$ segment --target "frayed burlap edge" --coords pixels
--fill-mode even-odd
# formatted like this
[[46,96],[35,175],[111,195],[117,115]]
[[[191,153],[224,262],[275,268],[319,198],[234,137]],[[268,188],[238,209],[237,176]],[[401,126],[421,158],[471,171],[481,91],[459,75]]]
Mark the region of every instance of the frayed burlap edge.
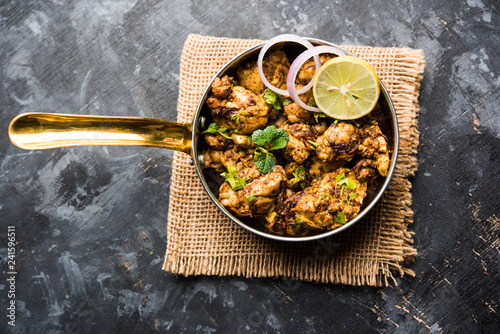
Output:
[[[417,168],[416,155],[418,144],[418,95],[424,67],[424,56],[422,51],[405,48],[381,48],[346,46],[348,50],[369,61],[376,70],[389,93],[397,111],[400,130],[400,148],[396,171],[386,193],[373,211],[362,221],[348,230],[331,238],[300,244],[283,243],[261,238],[241,229],[220,213],[205,194],[187,155],[176,152],[174,156],[167,229],[167,248],[163,269],[183,276],[204,275],[259,277],[279,277],[324,283],[356,285],[386,286],[395,281],[395,274],[412,276],[416,274],[406,266],[417,254],[413,244],[412,233],[406,228],[413,220],[410,177],[414,175]],[[189,122],[206,85],[218,69],[236,54],[260,41],[190,35],[186,41],[181,59],[178,111],[178,122]]]

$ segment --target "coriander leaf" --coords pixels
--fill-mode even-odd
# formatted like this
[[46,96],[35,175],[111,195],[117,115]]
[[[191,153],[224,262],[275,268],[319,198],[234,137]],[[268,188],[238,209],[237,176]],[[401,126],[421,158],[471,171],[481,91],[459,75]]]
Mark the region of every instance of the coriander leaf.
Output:
[[245,197],[248,202],[253,202],[256,198],[256,196],[252,194],[249,196]]
[[279,101],[277,96],[276,93],[275,93],[269,89],[266,89],[263,96],[266,103],[272,105],[276,109],[281,109],[281,106],[279,105]]
[[347,198],[346,196],[346,201],[348,205],[350,205],[350,201],[354,199],[356,197],[357,193],[355,192],[351,192]]
[[338,186],[339,184],[339,186],[346,183],[347,181],[346,176],[345,178],[345,173],[343,173],[341,174],[336,176],[336,182]]
[[312,107],[317,107],[317,105],[313,96],[312,95],[308,102],[308,105]]
[[338,212],[334,222],[337,222],[342,224],[346,224],[346,221],[345,214],[341,212]]
[[356,192],[352,192],[348,195],[346,195],[346,197],[341,200],[345,200],[348,205],[351,205],[350,202],[352,200],[356,197],[357,193]]
[[247,178],[243,179],[238,175],[237,170],[235,166],[228,166],[228,172],[221,173],[221,175],[230,185],[233,190],[236,191],[243,189],[247,183]]
[[302,165],[295,169],[295,170],[293,173],[294,179],[291,180],[290,185],[292,186],[297,183],[300,182],[300,184],[302,187],[303,189],[303,181],[306,179],[307,173],[304,167]]
[[293,103],[293,100],[292,99],[284,98],[283,99],[283,106],[285,106],[291,103]]
[[342,197],[345,189],[347,186],[347,188],[352,190],[356,188],[357,186],[356,182],[350,179],[346,178],[345,173],[336,176],[336,184],[339,186],[341,186],[340,197]]
[[244,121],[246,115],[248,115],[248,113],[251,108],[248,110],[242,110],[238,112],[231,115],[231,120],[235,121],[236,124],[238,124],[240,123],[240,119],[241,117]]
[[271,172],[274,168],[275,164],[275,160],[273,156],[269,154],[265,154],[259,153],[256,156],[256,164],[257,168],[261,173],[265,174]]
[[224,130],[221,130],[222,128],[218,131],[221,136],[227,139],[232,140],[233,140],[233,137],[229,136],[228,136],[222,132]]
[[240,124],[239,123],[240,114],[238,113],[231,115],[231,120],[235,121],[236,124]]
[[277,94],[271,90],[270,89],[266,89],[263,96],[266,103],[269,104],[273,105],[274,110],[275,109],[280,110],[284,107],[283,106],[288,104],[292,102],[291,100],[287,99],[281,95]]
[[329,117],[325,114],[323,113],[313,113],[313,116],[317,124],[318,122],[319,124],[319,118],[324,118]]
[[298,217],[295,217],[295,222],[298,223],[303,223],[304,221]]
[[331,197],[330,195],[323,193],[319,194],[323,197],[327,198],[328,199],[332,198]]
[[356,182],[354,180],[348,179],[345,175],[345,173],[336,176],[336,182],[338,186],[346,185],[348,188],[352,190],[356,188],[357,186]]
[[215,123],[211,123],[207,129],[204,131],[200,133],[202,134],[209,133],[213,134],[217,132],[219,130],[219,126],[218,124],[214,122]]
[[307,140],[309,144],[310,143],[312,145],[312,149],[315,149],[319,147],[320,145],[317,143],[313,141],[309,140]]

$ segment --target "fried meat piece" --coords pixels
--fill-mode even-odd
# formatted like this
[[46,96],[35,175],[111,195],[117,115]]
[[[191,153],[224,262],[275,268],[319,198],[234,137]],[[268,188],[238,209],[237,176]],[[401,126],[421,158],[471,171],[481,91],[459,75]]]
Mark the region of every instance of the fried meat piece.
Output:
[[[311,58],[304,63],[299,70],[296,81],[297,84],[306,85],[312,80],[313,80],[316,70],[315,61]],[[325,62],[330,59],[334,56],[330,54],[322,54],[318,57],[320,57],[320,61],[321,65],[325,63]]]
[[228,166],[238,166],[238,164],[243,164],[243,167],[248,167],[253,161],[253,150],[249,150],[241,149],[235,146],[234,146],[226,150],[218,150],[210,148],[203,152],[204,162],[204,168],[212,168],[218,172],[222,172],[227,170]]
[[263,93],[266,87],[262,81],[258,70],[258,66],[256,60],[251,62],[247,63],[239,68],[236,73],[236,80],[238,81],[239,85],[259,95]]
[[283,151],[283,153],[288,160],[292,160],[301,165],[310,155],[315,149],[314,145],[317,134],[313,126],[303,123],[292,123],[286,122],[282,124],[281,128],[288,132],[289,136],[289,140],[286,146]]
[[269,108],[262,96],[257,95],[251,91],[239,86],[233,86],[233,79],[225,75],[222,79],[217,78],[212,85],[212,95],[208,97],[206,102],[210,109],[215,122],[222,126],[241,134],[249,134],[258,129],[265,127],[267,123],[269,115]]
[[204,134],[204,139],[207,144],[212,148],[218,150],[223,150],[229,147],[232,143],[233,142],[229,139],[224,137],[218,132],[214,133],[208,133]]
[[[289,193],[279,197],[275,212],[268,217],[268,222],[271,221],[275,224],[285,225],[290,224],[294,225],[298,223],[305,224],[310,228],[319,229],[333,229],[343,225],[347,221],[352,220],[358,214],[364,198],[366,197],[367,183],[363,181],[358,180],[355,173],[346,168],[340,168],[333,172],[324,174],[314,179],[309,187],[296,193]],[[339,219],[339,213],[343,216],[343,220]],[[342,181],[338,181],[339,177]]]
[[316,155],[307,160],[305,164],[307,172],[310,176],[314,178],[323,174],[334,171],[339,168],[344,166],[347,162],[343,160],[337,160],[329,162],[324,162],[320,160]]
[[233,133],[232,135],[233,141],[234,144],[243,148],[254,148],[255,146],[250,135],[241,135]]
[[264,58],[262,66],[264,74],[266,78],[272,86],[282,89],[286,90],[286,81],[290,65],[289,60],[284,51],[280,50],[272,51],[268,56]]
[[[283,106],[283,110],[287,117],[289,122],[294,123],[304,122],[308,122],[311,118],[312,114],[311,112],[307,110],[302,108],[297,102],[292,102]],[[312,92],[313,91],[309,90],[304,93],[299,95],[299,99],[306,104],[308,104],[312,96]],[[300,89],[304,87],[304,85],[297,85],[295,89]]]
[[224,206],[233,212],[240,216],[258,216],[267,214],[270,209],[275,203],[278,196],[282,188],[286,182],[286,175],[284,169],[277,164],[271,172],[260,176],[245,185],[244,189],[236,191],[232,189],[228,182],[224,182],[220,188],[219,193],[219,199]]
[[[277,50],[270,53],[268,56],[264,57],[262,64],[264,75],[271,85],[281,89],[286,89],[286,79],[290,65],[290,63],[285,53],[281,50]],[[256,61],[247,63],[238,69],[236,73],[236,79],[241,86],[259,95],[263,93],[266,88],[261,79],[258,70],[258,66]]]
[[382,132],[376,120],[372,119],[361,127],[362,139],[358,149],[362,157],[372,159],[373,161],[371,166],[377,169],[381,176],[386,177],[388,172],[390,161],[387,138]]
[[339,160],[349,161],[353,159],[357,152],[361,136],[357,127],[347,122],[338,122],[337,124],[333,123],[329,127],[317,140],[318,147],[316,151],[319,159],[325,162]]

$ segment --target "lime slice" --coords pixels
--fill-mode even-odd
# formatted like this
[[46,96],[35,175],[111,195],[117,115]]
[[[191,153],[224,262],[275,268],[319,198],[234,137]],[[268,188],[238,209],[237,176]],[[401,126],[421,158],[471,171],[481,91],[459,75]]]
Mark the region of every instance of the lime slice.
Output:
[[369,63],[359,58],[351,56],[341,56],[329,60],[322,65],[316,74],[313,85],[313,92],[316,104],[321,111],[334,118],[343,120],[356,119],[366,115],[374,108],[378,100],[380,93],[379,81],[376,73]]

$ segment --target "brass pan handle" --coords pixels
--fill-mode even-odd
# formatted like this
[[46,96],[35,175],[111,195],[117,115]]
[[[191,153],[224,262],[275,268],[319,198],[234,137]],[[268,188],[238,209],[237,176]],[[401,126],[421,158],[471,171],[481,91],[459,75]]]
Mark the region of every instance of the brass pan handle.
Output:
[[192,155],[191,136],[192,125],[154,119],[134,117],[114,117],[44,113],[25,113],[14,118],[9,127],[9,137],[13,144],[23,149],[30,150],[55,148],[75,146],[100,145],[143,146],[156,147],[177,150]]

